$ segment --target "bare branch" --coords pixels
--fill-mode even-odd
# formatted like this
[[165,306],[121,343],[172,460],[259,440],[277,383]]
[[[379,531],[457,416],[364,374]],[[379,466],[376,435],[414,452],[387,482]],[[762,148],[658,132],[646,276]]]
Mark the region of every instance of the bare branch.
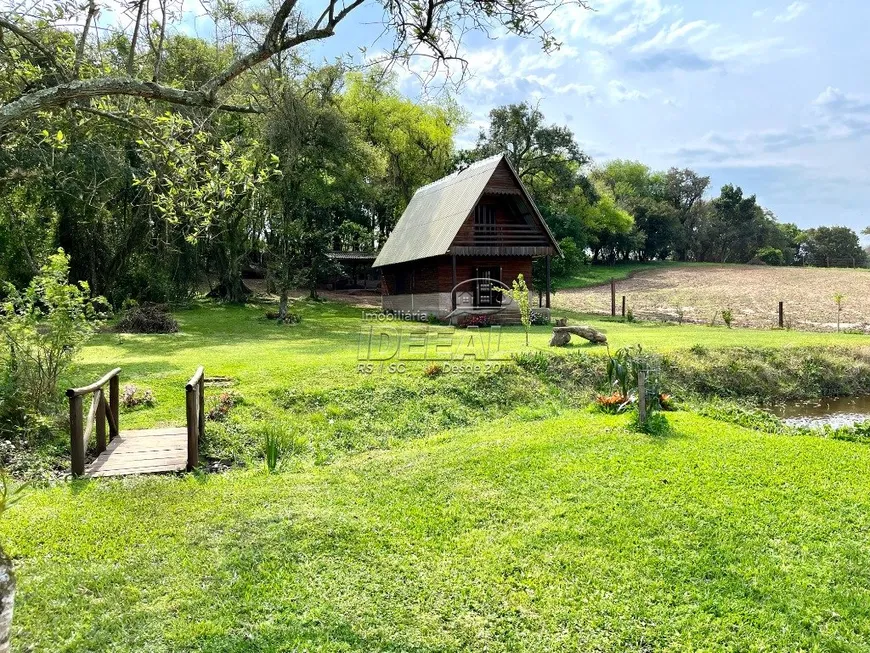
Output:
[[97,12],[97,8],[94,0],[89,0],[87,13],[85,23],[78,41],[73,69],[73,77],[78,77],[79,71],[84,54],[85,47],[91,23]]
[[130,44],[130,49],[126,66],[128,75],[133,76],[134,72],[134,66],[136,49],[138,40],[141,23],[146,0],[138,0],[138,8]]

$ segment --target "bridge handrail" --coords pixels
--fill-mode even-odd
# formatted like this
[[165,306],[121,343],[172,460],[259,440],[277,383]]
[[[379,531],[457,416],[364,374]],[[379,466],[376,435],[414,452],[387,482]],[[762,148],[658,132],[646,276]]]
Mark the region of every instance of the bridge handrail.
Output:
[[[71,472],[75,477],[84,474],[87,442],[95,428],[98,455],[106,450],[107,446],[119,433],[119,389],[121,368],[115,368],[94,383],[84,387],[67,389],[66,394],[69,401],[70,434],[71,448]],[[83,416],[83,395],[94,394],[85,427]],[[106,402],[106,394],[102,387],[109,383],[109,400]],[[109,439],[106,438],[106,425],[108,421]]]

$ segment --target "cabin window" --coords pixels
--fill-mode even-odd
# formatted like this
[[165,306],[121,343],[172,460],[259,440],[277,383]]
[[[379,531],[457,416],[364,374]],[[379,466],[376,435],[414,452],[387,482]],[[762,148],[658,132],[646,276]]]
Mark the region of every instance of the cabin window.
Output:
[[478,204],[475,210],[475,219],[474,219],[476,231],[481,232],[493,232],[495,229],[495,207],[490,204]]

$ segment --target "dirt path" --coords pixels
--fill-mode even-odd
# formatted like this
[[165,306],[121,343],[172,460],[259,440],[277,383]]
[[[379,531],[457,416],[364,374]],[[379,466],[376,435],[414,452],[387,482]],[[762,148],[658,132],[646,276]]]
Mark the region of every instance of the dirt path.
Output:
[[[837,310],[834,293],[845,294],[841,316],[842,328],[857,329],[870,332],[870,270],[721,265],[717,266],[667,268],[639,273],[633,277],[616,283],[617,311],[620,311],[621,296],[625,295],[627,304],[637,318],[678,320],[681,308],[686,321],[699,323],[722,322],[721,311],[730,307],[735,327],[769,328],[776,325],[778,302],[784,301],[786,327],[822,331],[837,329]],[[554,306],[588,313],[610,314],[610,289],[609,284],[590,288],[561,290],[555,295]]]

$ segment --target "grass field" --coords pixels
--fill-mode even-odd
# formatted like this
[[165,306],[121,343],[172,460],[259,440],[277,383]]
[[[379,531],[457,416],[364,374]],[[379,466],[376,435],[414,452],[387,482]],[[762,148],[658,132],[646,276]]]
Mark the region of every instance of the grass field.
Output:
[[[35,488],[0,521],[0,541],[15,560],[20,583],[12,651],[486,650],[869,650],[870,632],[870,448],[865,444],[751,431],[688,412],[670,413],[671,434],[646,436],[627,429],[628,417],[591,413],[567,381],[524,372],[423,375],[427,361],[408,362],[404,374],[359,373],[361,311],[348,305],[297,303],[302,324],[281,327],[262,318],[267,307],[200,306],[179,312],[180,333],[157,336],[102,334],[87,346],[70,384],[87,383],[118,364],[123,382],[154,390],[157,407],[121,412],[122,428],[183,423],[183,384],[201,363],[209,376],[227,376],[244,399],[225,423],[208,423],[205,453],[249,465],[223,473],[68,482]],[[606,332],[613,347],[639,343],[650,349],[704,357],[705,347],[866,347],[867,336],[616,322],[594,317],[587,322]],[[279,429],[292,444],[275,475],[263,472],[260,444],[267,429]],[[494,361],[525,348],[522,328],[507,328]],[[548,350],[549,327],[532,328],[531,350]],[[425,329],[431,339],[455,334],[447,327],[402,324],[401,329]],[[581,345],[558,352],[604,354],[604,348]],[[815,363],[800,373],[817,376]]]
[[691,267],[702,267],[710,264],[689,262],[665,261],[654,261],[650,262],[621,262],[610,265],[599,264],[582,266],[579,271],[571,275],[552,279],[552,287],[557,290],[561,289],[580,288],[590,287],[609,283],[611,279],[624,280],[636,274],[649,271]]
[[395,449],[348,457],[328,466],[271,475],[255,471],[218,475],[76,483],[34,492],[0,526],[0,536],[18,563],[20,590],[15,629],[15,651],[297,651],[779,650],[868,650],[870,635],[870,447],[821,439],[763,435],[687,414],[671,415],[674,434],[657,438],[626,431],[626,419],[573,411],[558,418],[527,424],[499,421],[477,429],[455,431]]
[[[777,324],[778,301],[784,301],[785,326],[802,330],[835,331],[837,326],[837,308],[833,295],[839,292],[845,296],[840,317],[844,328],[870,331],[870,271],[863,269],[774,267],[741,265],[680,265],[666,263],[656,266],[638,264],[624,269],[633,273],[630,279],[627,274],[617,284],[617,301],[626,296],[627,305],[636,316],[648,319],[676,320],[681,308],[687,321],[705,324],[715,320],[722,325],[721,310],[731,308],[735,327],[769,328]],[[575,284],[555,294],[555,307],[587,313],[610,313],[609,276],[604,273],[608,268],[590,267],[590,280],[604,276],[597,287],[584,287],[592,284]]]

